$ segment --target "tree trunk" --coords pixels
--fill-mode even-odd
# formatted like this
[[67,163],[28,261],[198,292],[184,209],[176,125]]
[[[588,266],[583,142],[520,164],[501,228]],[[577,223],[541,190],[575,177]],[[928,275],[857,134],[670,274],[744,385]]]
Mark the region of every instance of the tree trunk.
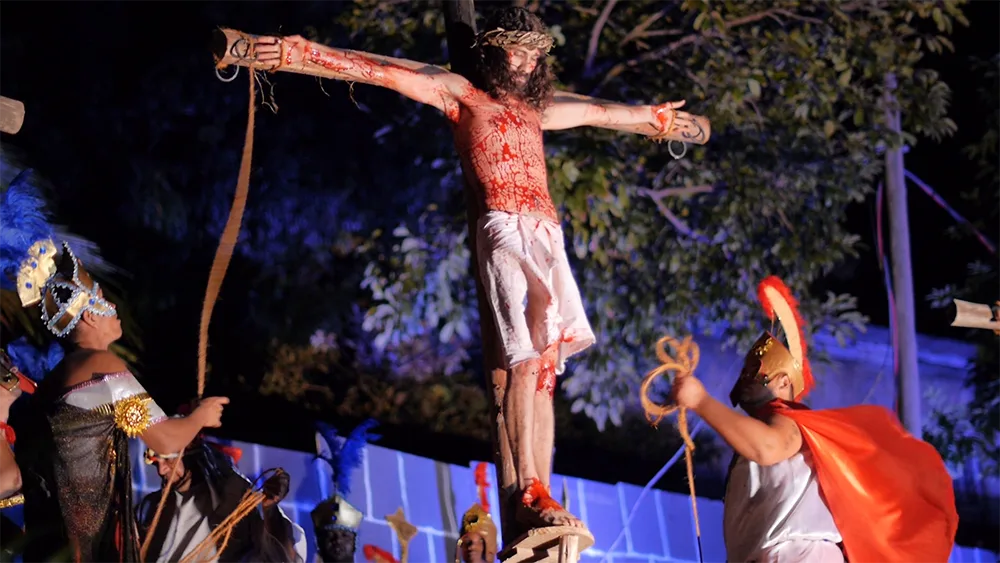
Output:
[[[479,198],[471,184],[466,179],[464,183],[467,208],[468,241],[470,253],[470,273],[476,281],[481,337],[484,361],[484,372],[487,377],[487,390],[491,407],[491,440],[495,465],[497,470],[498,494],[500,499],[501,527],[503,541],[506,545],[525,532],[515,521],[511,495],[517,486],[512,453],[509,448],[500,408],[500,402],[506,387],[508,373],[503,369],[497,344],[496,326],[491,309],[485,298],[484,288],[478,272],[477,245],[477,223],[482,211],[479,206]],[[447,42],[452,70],[468,79],[473,80],[474,65],[472,47],[476,32],[474,0],[446,0],[444,4],[446,23]]]
[[9,98],[0,96],[0,132],[11,134],[16,134],[22,127],[25,114],[25,109],[22,102]]

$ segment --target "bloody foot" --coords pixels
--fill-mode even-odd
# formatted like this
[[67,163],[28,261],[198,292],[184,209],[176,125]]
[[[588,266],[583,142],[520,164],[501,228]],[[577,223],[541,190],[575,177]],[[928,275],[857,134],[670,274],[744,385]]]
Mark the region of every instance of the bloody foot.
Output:
[[586,529],[586,525],[552,498],[546,488],[538,479],[534,479],[524,491],[515,516],[518,522],[533,528],[561,526],[565,526]]

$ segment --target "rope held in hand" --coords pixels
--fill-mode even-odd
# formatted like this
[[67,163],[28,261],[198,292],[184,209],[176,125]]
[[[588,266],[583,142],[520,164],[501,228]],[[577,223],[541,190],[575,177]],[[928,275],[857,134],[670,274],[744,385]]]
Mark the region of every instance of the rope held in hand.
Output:
[[[198,351],[197,394],[199,400],[204,394],[207,364],[208,330],[215,303],[219,294],[226,271],[231,260],[238,237],[248,195],[253,146],[253,131],[255,123],[256,74],[251,70],[249,84],[248,118],[245,140],[233,203],[212,264],[201,315]],[[153,535],[176,477],[179,462],[174,467],[168,480],[161,493],[161,498],[140,551],[140,561],[146,561],[147,552]],[[221,552],[230,537],[227,532],[222,548]],[[182,459],[186,447],[178,454]]]
[[[685,446],[685,459],[696,533],[700,542],[700,530],[694,481],[693,458],[694,444],[689,432],[685,408],[674,405],[660,405],[651,400],[648,395],[651,386],[657,377],[675,371],[674,380],[692,375],[700,359],[700,351],[698,346],[689,335],[681,341],[666,335],[657,342],[655,352],[661,365],[651,371],[644,377],[640,389],[640,399],[647,419],[655,428],[663,418],[679,410],[678,419],[678,428]],[[669,354],[666,348],[668,344],[676,351],[676,359]]]
[[200,543],[186,556],[179,563],[192,563],[198,561],[208,561],[223,553],[227,546],[233,530],[238,523],[263,503],[265,496],[263,492],[251,489],[245,493],[239,505]]

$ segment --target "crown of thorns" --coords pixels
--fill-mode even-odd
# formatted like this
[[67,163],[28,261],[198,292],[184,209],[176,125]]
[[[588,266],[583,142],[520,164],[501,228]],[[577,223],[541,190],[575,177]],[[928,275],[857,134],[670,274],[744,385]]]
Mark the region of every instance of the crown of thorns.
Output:
[[501,48],[506,48],[510,46],[520,46],[528,48],[536,48],[548,53],[554,43],[553,37],[546,33],[533,31],[510,31],[498,28],[493,30],[480,33],[477,38],[477,44],[482,45],[489,45]]

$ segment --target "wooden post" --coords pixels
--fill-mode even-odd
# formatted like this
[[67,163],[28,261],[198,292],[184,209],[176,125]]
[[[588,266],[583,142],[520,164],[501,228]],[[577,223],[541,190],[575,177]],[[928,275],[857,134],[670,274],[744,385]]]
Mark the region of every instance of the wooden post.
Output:
[[953,304],[950,308],[954,320],[952,321],[951,326],[956,327],[984,329],[994,330],[1000,333],[1000,302],[993,306],[975,303],[957,299],[953,299]]
[[[922,438],[921,403],[922,399],[917,358],[917,344],[908,216],[908,207],[902,146],[887,149],[885,157],[886,173],[886,188],[891,242],[890,246],[892,279],[896,305],[895,322],[899,345],[898,355],[897,412],[900,420],[908,431],[917,438]],[[890,73],[885,77],[885,109],[888,128],[897,135],[901,135],[901,120],[899,107],[893,92],[896,88],[896,77]]]
[[[478,272],[477,245],[477,223],[482,211],[479,207],[479,198],[471,184],[466,179],[465,186],[467,213],[468,241],[470,253],[470,273],[476,281],[480,327],[487,391],[490,404],[491,438],[492,452],[497,473],[498,491],[501,518],[500,525],[503,543],[508,544],[527,532],[527,528],[518,524],[515,519],[511,496],[512,485],[516,485],[516,475],[503,418],[500,413],[498,391],[502,393],[506,387],[507,373],[502,367],[497,341],[496,327],[491,308],[485,298],[484,288]],[[476,33],[474,0],[446,0],[444,4],[448,50],[452,71],[472,81],[474,72],[472,47]]]
[[0,132],[11,134],[16,134],[21,128],[23,124],[25,113],[24,104],[20,101],[5,97],[0,96]]

